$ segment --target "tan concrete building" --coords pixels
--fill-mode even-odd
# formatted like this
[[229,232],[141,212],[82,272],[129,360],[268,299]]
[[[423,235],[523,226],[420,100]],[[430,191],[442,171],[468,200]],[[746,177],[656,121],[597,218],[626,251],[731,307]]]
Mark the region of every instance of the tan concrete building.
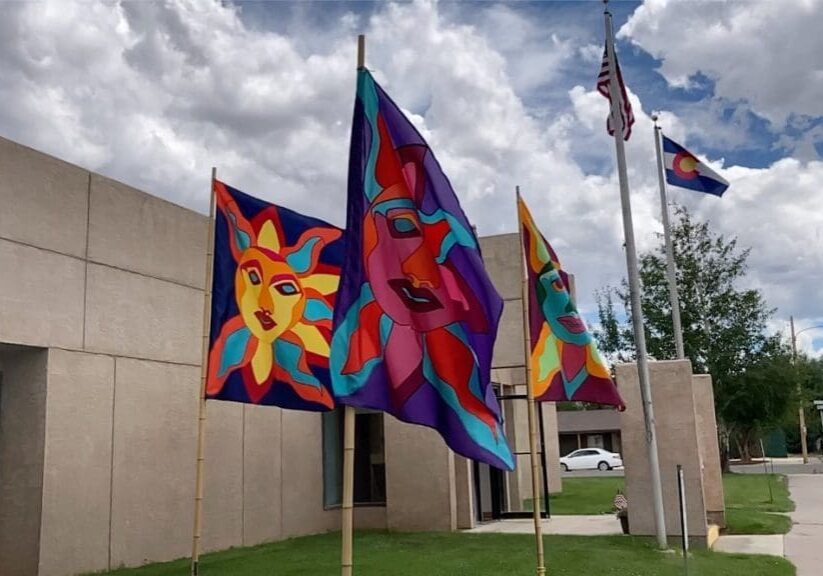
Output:
[[[191,544],[204,273],[207,220],[204,216],[9,141],[0,138],[0,494],[0,573],[4,576],[67,575],[189,556]],[[337,529],[339,525],[340,461],[340,417],[336,412],[324,415],[213,401],[208,403],[203,534],[205,550],[216,550]],[[403,424],[383,414],[358,413],[356,472],[357,526],[398,530],[451,530],[470,527],[497,512],[487,505],[491,494],[509,510],[519,510],[531,493],[526,456],[518,457],[519,471],[504,476],[452,454],[434,431]],[[517,235],[484,239],[486,262],[507,304],[495,354],[495,379],[504,395],[521,392],[524,380]],[[526,451],[525,402],[504,400],[510,437],[517,451]],[[555,407],[546,405],[543,416],[552,490],[559,489]]]

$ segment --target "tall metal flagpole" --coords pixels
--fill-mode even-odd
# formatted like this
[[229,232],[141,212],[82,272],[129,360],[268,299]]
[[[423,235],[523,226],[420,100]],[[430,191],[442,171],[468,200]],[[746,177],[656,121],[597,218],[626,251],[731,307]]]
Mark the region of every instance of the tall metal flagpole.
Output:
[[198,576],[202,518],[203,482],[203,472],[205,456],[206,389],[208,363],[213,264],[214,238],[215,190],[216,168],[212,167],[209,218],[208,224],[204,297],[202,339],[201,380],[199,402],[197,451],[196,464],[195,506],[192,545],[191,576]]
[[658,115],[651,115],[654,122],[655,146],[657,158],[662,217],[667,263],[667,270],[675,347],[677,359],[685,359],[679,300],[672,238],[671,233],[669,209],[668,205],[662,145],[662,130],[657,123]]
[[640,294],[640,286],[628,183],[623,135],[622,106],[621,92],[618,83],[613,34],[612,16],[607,7],[604,14],[607,54],[609,66],[609,87],[612,124],[614,131],[623,220],[633,328],[637,355],[638,372],[644,415],[653,501],[657,542],[661,548],[667,548],[665,518],[663,504],[661,476],[658,455],[654,416],[650,385]]
[[[354,473],[355,425],[355,408],[347,405],[344,408],[344,442],[343,465],[343,483],[341,533],[342,537],[341,564],[341,576],[351,576],[353,572],[353,495]],[[358,71],[365,67],[365,35],[358,35],[357,54],[357,67]]]
[[521,248],[522,286],[522,300],[525,368],[530,452],[531,474],[533,497],[533,513],[537,567],[536,572],[537,576],[542,576],[546,574],[542,533],[541,505],[540,464],[537,452],[537,433],[534,391],[532,384],[530,329],[528,308],[529,302],[528,279],[528,271],[523,248],[523,223],[520,217],[520,190],[518,185],[516,189],[518,221],[518,230]]

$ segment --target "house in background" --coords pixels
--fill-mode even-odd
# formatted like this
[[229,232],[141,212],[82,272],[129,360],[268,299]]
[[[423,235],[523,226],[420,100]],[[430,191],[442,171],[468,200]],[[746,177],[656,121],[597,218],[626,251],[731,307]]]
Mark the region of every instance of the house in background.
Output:
[[560,454],[564,456],[575,450],[583,448],[600,448],[617,453],[621,452],[620,416],[618,410],[606,409],[599,410],[574,410],[568,411],[558,410],[557,414]]

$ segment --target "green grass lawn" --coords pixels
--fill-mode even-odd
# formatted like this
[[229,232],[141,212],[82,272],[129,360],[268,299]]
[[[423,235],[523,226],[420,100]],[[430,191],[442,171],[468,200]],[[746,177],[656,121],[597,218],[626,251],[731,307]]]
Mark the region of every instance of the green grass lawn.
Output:
[[[368,532],[355,535],[355,575],[364,576],[526,576],[534,573],[533,537],[525,535],[436,533],[411,534]],[[620,536],[608,537],[574,537],[550,536],[545,539],[548,573],[552,576],[575,576],[594,574],[605,576],[678,576],[682,574],[682,559],[676,554],[657,551],[652,540]],[[201,558],[200,572],[201,576],[336,576],[339,572],[340,534],[327,534],[289,540],[267,545],[206,555]],[[719,554],[696,550],[690,561],[690,573],[699,576],[793,576],[796,572],[789,562],[779,558]],[[180,561],[112,572],[119,576],[188,576],[189,561]]]
[[612,503],[618,489],[623,489],[624,481],[622,477],[589,477],[585,478],[563,478],[563,492],[551,496],[550,503],[551,513],[559,515],[592,515],[612,513],[614,509]]
[[[789,517],[779,513],[792,511],[795,507],[789,497],[788,485],[785,475],[762,475],[726,474],[723,478],[726,506],[727,534],[779,534],[788,533],[792,525]],[[618,489],[623,489],[624,479],[620,477],[587,477],[585,478],[563,478],[563,493],[551,497],[551,513],[559,515],[588,515],[612,513],[612,501]],[[531,510],[531,501],[526,501],[525,508]],[[772,499],[770,500],[769,481],[771,481]]]
[[[723,476],[726,507],[727,533],[732,534],[784,534],[790,530],[792,524],[789,517],[778,513],[794,511],[794,504],[789,497],[788,482],[784,475],[728,474]],[[771,482],[771,497],[768,489]]]

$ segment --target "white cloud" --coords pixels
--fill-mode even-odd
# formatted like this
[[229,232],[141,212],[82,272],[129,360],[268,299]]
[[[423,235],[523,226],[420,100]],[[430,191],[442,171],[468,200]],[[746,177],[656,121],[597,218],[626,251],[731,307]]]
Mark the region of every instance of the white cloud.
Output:
[[780,128],[791,115],[823,116],[823,68],[820,57],[823,47],[823,36],[820,32],[820,24],[823,19],[823,2],[817,0],[763,1],[759,2],[647,0],[620,30],[619,37],[626,38],[654,56],[663,60],[660,71],[672,86],[688,87],[698,72],[715,81],[715,94],[732,102],[746,101],[755,113],[768,119]]
[[[243,190],[343,224],[349,131],[355,84],[355,35],[363,30],[368,36],[367,64],[428,140],[450,178],[470,218],[483,234],[515,231],[514,186],[520,185],[537,219],[568,269],[576,273],[584,312],[593,310],[592,291],[626,275],[618,188],[614,168],[614,144],[604,131],[608,102],[593,90],[600,48],[592,49],[590,39],[573,40],[562,21],[545,23],[529,20],[510,6],[484,6],[484,13],[465,24],[462,13],[430,2],[380,5],[369,18],[346,13],[341,21],[313,31],[311,18],[299,21],[299,38],[250,25],[233,6],[203,1],[183,3],[1,4],[0,14],[0,99],[0,134],[191,207],[205,211],[210,167],[216,165],[222,178]],[[822,277],[820,195],[814,184],[823,180],[822,164],[788,158],[760,170],[731,166],[724,170],[733,187],[722,201],[688,192],[671,193],[725,233],[740,235],[741,243],[752,247],[752,282],[764,290],[770,303],[806,322],[823,315],[817,295]],[[637,95],[631,94],[637,120],[627,151],[635,228],[639,249],[650,249],[661,226],[651,124]],[[523,102],[546,89],[543,73],[559,82],[570,62],[578,62],[583,54],[592,57],[591,86],[571,88],[564,102],[530,110]],[[672,137],[685,138],[685,122],[665,110],[660,113]],[[519,41],[502,42],[506,25],[523,33]],[[783,109],[803,114],[804,99]],[[645,8],[667,10],[669,5],[651,3]],[[595,175],[580,166],[603,166]],[[641,7],[634,22],[644,22]]]

